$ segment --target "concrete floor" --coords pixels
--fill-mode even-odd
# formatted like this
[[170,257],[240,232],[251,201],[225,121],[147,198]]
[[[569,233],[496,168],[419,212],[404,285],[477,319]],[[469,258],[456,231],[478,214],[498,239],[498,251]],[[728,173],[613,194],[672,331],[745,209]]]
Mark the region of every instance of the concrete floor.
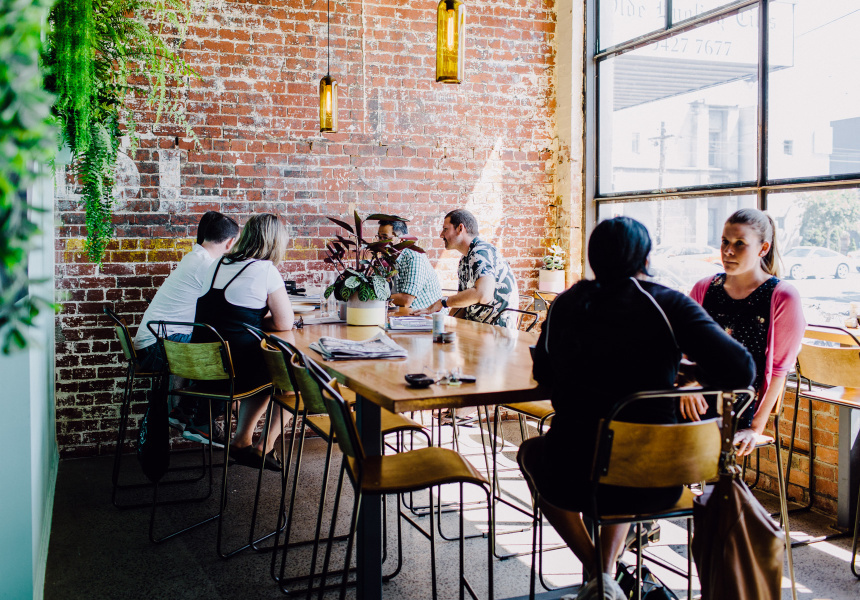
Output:
[[[214,552],[218,526],[213,522],[158,545],[148,541],[149,509],[115,509],[110,501],[112,457],[62,461],[59,469],[44,594],[47,600],[139,598],[172,600],[204,598],[269,599],[285,596],[271,577],[271,553],[247,551],[225,561]],[[850,537],[796,549],[794,554],[799,599],[860,599],[860,582],[849,571]],[[408,525],[403,525],[404,567],[398,576],[385,585],[385,598],[408,599],[431,598],[429,541]],[[320,440],[308,440],[292,539],[312,539],[326,447]],[[223,532],[225,550],[247,541],[256,471],[238,465],[230,468],[228,510]],[[513,557],[493,561],[496,598],[520,598],[528,595],[529,557]],[[581,582],[581,566],[567,549],[544,552],[545,580],[552,586],[571,586]],[[661,542],[648,550],[666,562],[686,569],[684,522],[661,522]],[[457,542],[437,541],[438,598],[457,598]],[[215,511],[215,498],[205,502],[158,509],[156,536]],[[487,538],[479,536],[466,541],[466,574],[480,597],[487,597]],[[280,496],[278,473],[266,472],[258,531],[272,530]],[[792,516],[793,535],[795,540],[828,532],[829,518],[815,513]],[[528,551],[532,539],[530,530],[498,535],[498,552],[502,554]],[[473,427],[461,429],[461,451],[483,468],[479,430]],[[290,550],[286,562],[287,576],[307,573],[310,562],[310,546]],[[524,528],[528,520],[516,510],[500,504],[498,515],[499,531]],[[527,508],[528,497],[525,485],[510,473],[504,485],[513,503]],[[652,570],[681,597],[686,598],[686,580],[656,565]],[[486,532],[486,509],[466,510],[466,533]],[[389,559],[383,566],[384,573],[392,570],[395,556],[393,499],[389,503]],[[353,494],[347,483],[339,518],[338,532],[346,530]],[[134,455],[124,457],[123,481],[142,481]],[[457,534],[456,512],[442,516],[443,533],[451,538]],[[121,502],[151,500],[149,489],[122,493]],[[332,565],[341,566],[344,558],[342,544],[335,546]],[[196,455],[174,455],[173,466],[196,460]],[[544,527],[545,543],[549,547],[558,541],[550,527]],[[169,498],[180,486],[161,486],[160,497]],[[456,485],[442,491],[443,500],[456,500]],[[503,454],[500,463],[504,467],[515,467],[512,453]],[[776,508],[776,499],[759,493],[765,507]],[[555,599],[571,592],[570,588],[538,597]],[[467,489],[467,501],[480,499],[482,492]],[[783,598],[791,598],[788,579],[783,580]],[[427,494],[415,495],[416,503],[427,504]],[[205,485],[195,484],[192,489],[205,490]],[[297,593],[303,586],[297,584],[290,590]],[[694,598],[698,591],[698,581],[694,579]],[[427,517],[418,520],[426,529]],[[517,437],[509,423],[509,436]],[[328,496],[334,498],[334,482]],[[354,598],[354,590],[350,589],[347,598]],[[334,591],[324,597],[337,598]]]

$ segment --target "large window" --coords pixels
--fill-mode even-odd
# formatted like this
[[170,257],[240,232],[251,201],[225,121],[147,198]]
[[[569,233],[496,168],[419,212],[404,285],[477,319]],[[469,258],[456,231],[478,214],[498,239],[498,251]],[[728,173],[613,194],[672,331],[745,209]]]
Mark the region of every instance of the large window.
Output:
[[586,91],[589,144],[587,193],[594,201],[596,220],[623,214],[639,219],[649,228],[655,245],[652,261],[656,280],[686,292],[695,281],[721,270],[719,247],[723,222],[737,208],[752,206],[767,210],[776,221],[784,278],[791,280],[803,296],[809,322],[841,322],[851,300],[860,300],[860,77],[860,49],[852,34],[860,28],[860,4],[855,0],[589,0],[589,80],[597,83]]

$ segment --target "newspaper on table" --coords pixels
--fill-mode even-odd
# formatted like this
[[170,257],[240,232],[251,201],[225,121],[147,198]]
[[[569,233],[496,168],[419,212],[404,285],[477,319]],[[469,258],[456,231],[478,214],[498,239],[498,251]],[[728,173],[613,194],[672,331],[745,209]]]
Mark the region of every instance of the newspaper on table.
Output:
[[432,331],[432,319],[421,316],[390,316],[387,328],[392,331]]
[[394,359],[407,358],[407,351],[382,332],[373,338],[363,341],[346,340],[332,337],[322,337],[317,341],[310,344],[310,348],[321,354],[325,360],[355,360],[378,359]]

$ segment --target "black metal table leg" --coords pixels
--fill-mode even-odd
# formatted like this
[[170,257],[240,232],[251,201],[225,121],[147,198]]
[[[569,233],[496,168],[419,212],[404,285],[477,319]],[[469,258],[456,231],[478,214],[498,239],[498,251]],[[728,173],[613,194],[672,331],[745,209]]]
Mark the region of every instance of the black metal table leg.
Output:
[[[381,537],[382,527],[382,496],[369,494],[364,496],[358,522],[356,555],[357,565],[357,599],[362,600],[382,600],[382,541]],[[383,453],[381,430],[381,408],[358,394],[357,399],[357,423],[365,453],[369,456],[379,455]]]

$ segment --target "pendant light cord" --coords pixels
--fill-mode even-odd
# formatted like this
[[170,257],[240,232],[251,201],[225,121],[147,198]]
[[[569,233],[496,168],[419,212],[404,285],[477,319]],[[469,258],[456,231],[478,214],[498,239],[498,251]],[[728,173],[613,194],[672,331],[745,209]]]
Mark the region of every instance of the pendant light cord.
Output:
[[331,76],[330,75],[330,0],[327,0],[327,77]]

